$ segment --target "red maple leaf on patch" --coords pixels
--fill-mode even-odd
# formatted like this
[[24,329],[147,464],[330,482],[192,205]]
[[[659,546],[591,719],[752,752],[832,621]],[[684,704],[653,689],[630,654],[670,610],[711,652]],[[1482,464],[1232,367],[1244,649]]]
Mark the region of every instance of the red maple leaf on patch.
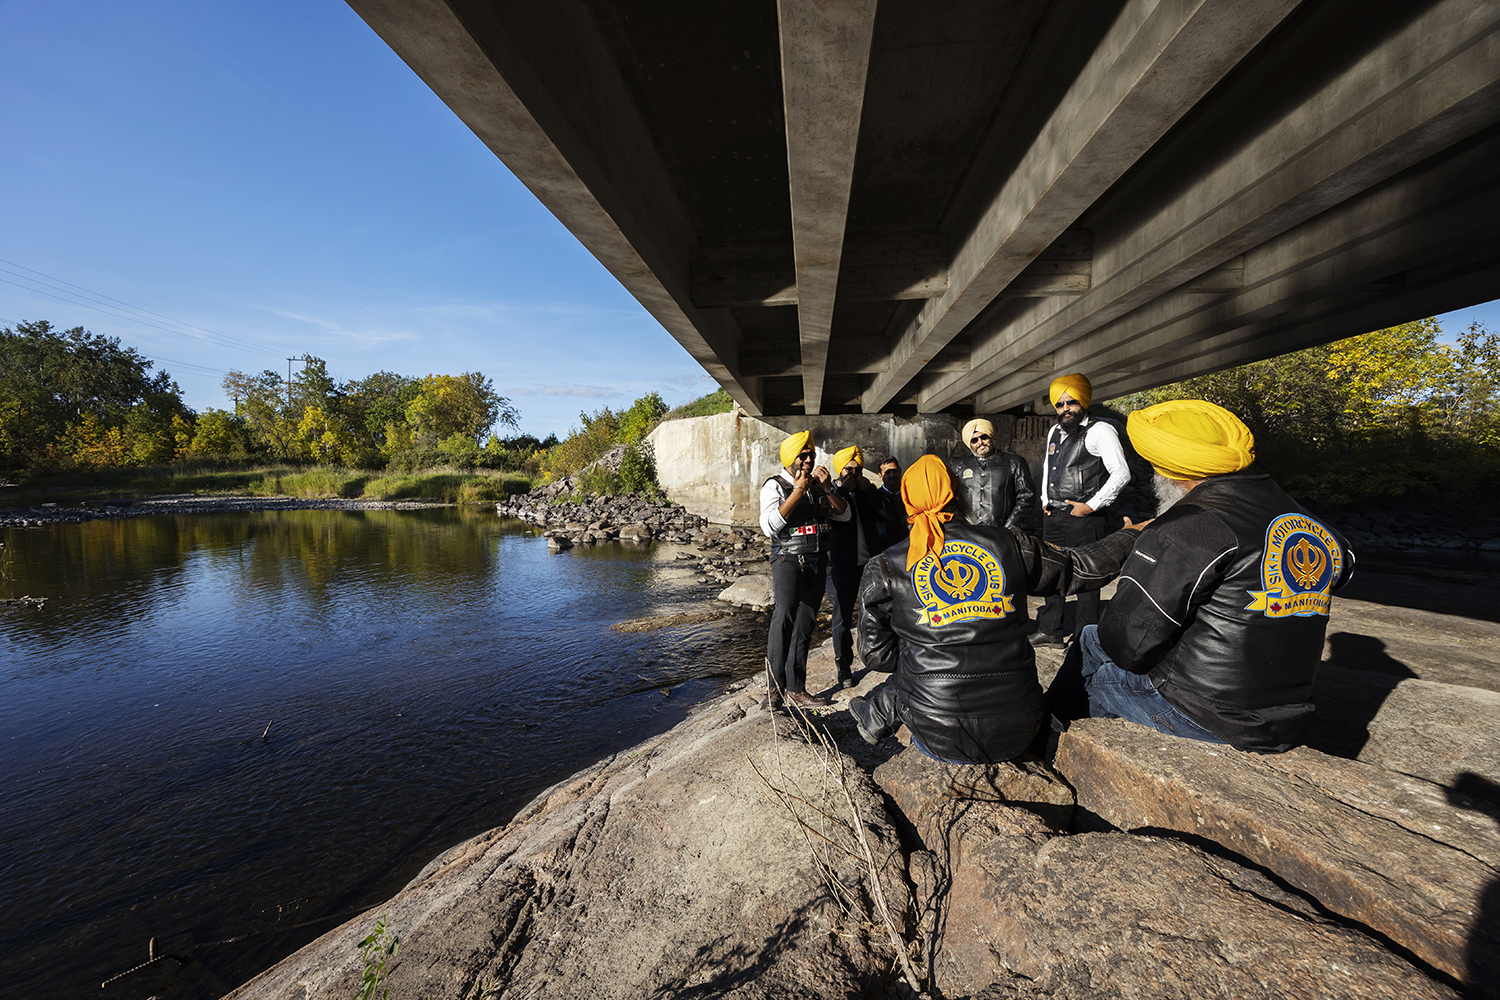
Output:
[[1278,612],[1283,609],[1281,603],[1274,603],[1271,605],[1271,609]]

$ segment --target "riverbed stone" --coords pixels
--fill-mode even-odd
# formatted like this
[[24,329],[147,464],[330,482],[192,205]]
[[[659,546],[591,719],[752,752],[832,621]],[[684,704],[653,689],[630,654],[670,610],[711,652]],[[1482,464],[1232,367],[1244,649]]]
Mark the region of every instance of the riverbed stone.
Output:
[[637,541],[649,541],[654,537],[655,533],[652,528],[643,522],[639,521],[622,526],[619,530],[620,539],[627,539]]
[[[389,902],[341,926],[230,994],[230,998],[347,998],[358,993],[361,969],[359,942],[382,916],[400,940],[399,960],[387,983],[393,997],[454,996],[488,979],[496,995],[619,998],[654,996],[763,998],[884,996],[899,966],[885,925],[872,908],[873,887],[864,859],[867,845],[898,934],[911,934],[904,854],[879,792],[860,769],[795,730],[787,718],[746,711],[754,696],[743,691],[711,702],[671,732],[590,768],[544,793],[507,825],[461,844],[437,858]],[[854,803],[866,840],[857,841],[849,802]]]
[[[1383,769],[1301,748],[1282,755],[1260,755],[1164,735],[1122,720],[1088,719],[1074,723],[1060,740],[1055,765],[1077,792],[1078,805],[1123,830],[1169,830],[1207,840],[1270,870],[1332,911],[1382,934],[1448,975],[1463,978],[1470,937],[1500,946],[1493,912],[1480,919],[1485,892],[1500,879],[1500,869],[1481,859],[1495,850],[1472,853],[1463,846],[1471,838],[1493,839],[1494,830],[1480,831],[1460,806],[1445,806],[1443,790],[1410,776],[1398,781]],[[1404,822],[1395,818],[1418,801],[1427,811]],[[1364,789],[1356,798],[1349,789]]]
[[774,605],[774,593],[770,574],[750,574],[739,577],[727,588],[718,595],[718,599],[732,604],[756,607],[768,607]]
[[549,551],[554,553],[563,551],[574,547],[573,540],[565,535],[553,535],[548,538],[548,547]]

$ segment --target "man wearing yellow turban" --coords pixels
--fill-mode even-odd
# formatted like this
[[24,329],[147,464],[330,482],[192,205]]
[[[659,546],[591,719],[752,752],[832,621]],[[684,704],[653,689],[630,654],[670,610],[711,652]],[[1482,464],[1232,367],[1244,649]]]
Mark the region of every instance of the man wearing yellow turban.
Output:
[[1096,590],[1113,578],[1135,542],[1135,530],[1119,531],[1083,549],[1061,549],[1017,528],[968,524],[946,509],[954,494],[949,467],[934,455],[925,455],[902,477],[901,492],[911,528],[909,538],[870,560],[861,583],[860,647],[865,666],[895,674],[864,697],[853,698],[848,705],[863,738],[872,744],[906,723],[914,746],[927,755],[953,764],[1010,760],[1024,752],[1042,730],[1046,707],[1028,635],[1027,595]]
[[831,489],[831,478],[826,468],[815,464],[816,453],[810,431],[803,431],[786,437],[779,449],[783,470],[765,481],[760,493],[762,531],[772,540],[771,571],[775,604],[769,628],[767,654],[769,689],[765,705],[769,710],[780,706],[784,699],[804,708],[829,706],[828,700],[809,695],[805,689],[807,655],[816,612],[824,593],[827,555],[831,523],[849,520],[850,510],[844,499]]
[[1236,416],[1203,400],[1176,400],[1131,413],[1127,425],[1134,448],[1155,468],[1163,510],[1144,533],[1121,572],[1119,588],[1097,626],[1086,628],[1047,695],[1054,714],[1065,720],[1087,715],[1125,718],[1165,733],[1262,752],[1280,752],[1302,742],[1313,717],[1312,688],[1322,655],[1333,590],[1348,580],[1355,560],[1344,539],[1264,476],[1247,470],[1254,457],[1253,435]]
[[[1046,439],[1042,471],[1043,538],[1061,546],[1080,546],[1102,537],[1108,530],[1108,509],[1130,481],[1130,473],[1115,424],[1091,416],[1087,411],[1092,398],[1092,383],[1081,372],[1055,378],[1048,392],[1058,420]],[[1061,596],[1050,596],[1037,616],[1037,630],[1032,639],[1033,645],[1060,648],[1065,641],[1063,625],[1065,599]],[[1097,591],[1078,595],[1074,633],[1099,620],[1100,604]]]
[[858,446],[849,446],[834,454],[833,469],[838,475],[834,490],[847,503],[851,515],[848,520],[832,523],[826,574],[825,591],[831,606],[831,634],[838,682],[841,687],[851,688],[855,686],[852,674],[854,613],[860,577],[869,558],[880,551],[878,532],[880,510],[876,502],[877,489],[864,473],[864,455]]
[[960,435],[972,454],[954,461],[952,470],[963,516],[969,523],[1019,528],[1032,532],[1036,531],[1038,510],[1033,480],[1027,463],[1019,456],[999,449],[995,444],[993,424],[988,419],[978,418],[966,422]]

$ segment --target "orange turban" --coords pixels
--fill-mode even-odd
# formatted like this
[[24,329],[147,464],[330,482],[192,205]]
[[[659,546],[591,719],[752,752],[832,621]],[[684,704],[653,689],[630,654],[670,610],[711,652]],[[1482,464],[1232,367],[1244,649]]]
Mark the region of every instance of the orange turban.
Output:
[[901,494],[911,526],[907,565],[908,571],[929,554],[940,557],[945,541],[942,523],[952,519],[953,514],[942,509],[953,499],[952,480],[947,465],[935,455],[926,454],[916,461],[901,478]]
[[851,460],[861,468],[865,467],[862,452],[856,445],[841,450],[834,455],[832,468],[835,473],[841,473]]
[[1090,380],[1081,373],[1073,373],[1055,379],[1051,384],[1049,391],[1050,402],[1055,406],[1060,397],[1065,394],[1075,399],[1086,409],[1092,400],[1092,386]]
[[789,468],[800,454],[812,444],[812,435],[810,431],[803,431],[789,436],[781,443],[779,452],[782,465]]
[[1248,428],[1231,412],[1204,400],[1186,399],[1170,401],[1132,412],[1127,419],[1128,434],[1137,452],[1161,474],[1174,480],[1196,480],[1239,471],[1254,460],[1254,439]]

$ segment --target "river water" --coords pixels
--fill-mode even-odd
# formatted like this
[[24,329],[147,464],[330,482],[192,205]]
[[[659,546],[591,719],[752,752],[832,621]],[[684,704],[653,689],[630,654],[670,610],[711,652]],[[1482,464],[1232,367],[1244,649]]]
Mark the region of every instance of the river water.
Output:
[[[636,635],[610,630],[620,620],[713,606],[669,544],[642,550],[611,544],[552,556],[527,526],[483,512],[440,509],[424,511],[310,511],[138,518],[0,531],[0,597],[48,596],[47,606],[0,616],[0,996],[189,1000],[218,996],[331,927],[390,896],[439,851],[509,819],[536,792],[593,762],[672,726],[695,704],[758,668],[763,654],[764,620],[748,615]],[[152,938],[165,959],[101,988],[100,983],[147,961]]]

